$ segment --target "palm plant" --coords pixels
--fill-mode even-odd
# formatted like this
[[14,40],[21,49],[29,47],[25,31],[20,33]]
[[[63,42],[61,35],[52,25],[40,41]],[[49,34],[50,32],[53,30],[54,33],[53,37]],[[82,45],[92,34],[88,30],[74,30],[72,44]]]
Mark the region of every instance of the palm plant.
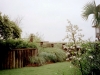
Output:
[[90,2],[85,5],[83,9],[82,17],[86,20],[88,19],[89,15],[93,14],[93,19],[92,24],[97,27],[100,26],[100,5],[96,5],[95,1],[91,2]]

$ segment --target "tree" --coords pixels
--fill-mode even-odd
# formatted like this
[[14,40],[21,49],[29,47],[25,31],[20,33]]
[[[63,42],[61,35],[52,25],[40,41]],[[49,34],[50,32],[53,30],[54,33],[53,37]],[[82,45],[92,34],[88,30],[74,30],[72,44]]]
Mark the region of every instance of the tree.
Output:
[[15,22],[10,20],[8,16],[6,15],[1,15],[1,12],[0,15],[0,37],[3,39],[7,39],[11,38],[15,39],[16,38],[20,38],[22,30],[21,32],[21,30]]
[[85,5],[83,9],[82,17],[86,20],[88,19],[89,15],[93,14],[93,22],[92,22],[94,26],[100,26],[100,5],[97,5],[97,7],[95,1],[91,2],[90,2]]
[[69,24],[70,25],[66,26],[66,30],[67,34],[65,38],[63,40],[67,39],[71,42],[73,42],[73,43],[76,47],[76,42],[81,42],[82,41],[82,37],[85,36],[78,32],[83,31],[80,29],[79,28],[77,25],[72,25],[70,21],[68,20],[67,20]]
[[19,17],[19,16],[13,21],[18,25],[20,25],[22,21],[23,17]]

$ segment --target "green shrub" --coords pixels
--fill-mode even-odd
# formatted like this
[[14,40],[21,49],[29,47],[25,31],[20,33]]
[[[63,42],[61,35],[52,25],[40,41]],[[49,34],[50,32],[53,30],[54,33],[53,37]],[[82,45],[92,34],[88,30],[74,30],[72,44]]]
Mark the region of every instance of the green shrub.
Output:
[[54,53],[42,52],[38,55],[42,57],[47,61],[45,62],[57,62],[57,58],[55,54]]
[[4,50],[9,50],[19,48],[37,48],[35,44],[34,43],[30,43],[21,39],[8,39],[6,40],[0,40],[0,47]]
[[25,41],[22,42],[18,45],[16,45],[16,48],[37,48],[35,44],[34,43],[24,42]]
[[64,52],[62,51],[57,51],[59,52],[55,52],[55,54],[57,57],[57,61],[60,62],[65,61],[66,60],[66,56]]
[[57,62],[57,56],[53,53],[48,53],[48,58],[49,58],[51,62]]
[[90,42],[82,44],[82,51],[84,51],[82,55],[79,57],[76,58],[82,58],[79,60],[75,59],[72,63],[75,65],[77,65],[80,69],[82,73],[82,75],[96,75],[100,73],[100,43],[94,43],[96,42],[92,43]]
[[46,61],[46,62],[50,61],[49,56],[48,58],[48,53],[46,52],[42,52],[38,54],[40,55],[39,56],[44,58]]

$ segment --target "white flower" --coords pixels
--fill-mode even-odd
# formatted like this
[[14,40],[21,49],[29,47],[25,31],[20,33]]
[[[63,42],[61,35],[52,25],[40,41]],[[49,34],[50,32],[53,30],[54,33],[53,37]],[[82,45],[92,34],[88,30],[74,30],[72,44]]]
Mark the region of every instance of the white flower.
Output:
[[74,57],[69,57],[72,59]]
[[77,46],[77,48],[80,48],[80,46]]
[[73,58],[76,58],[76,56],[73,56]]
[[91,51],[91,49],[88,49],[88,51]]
[[93,59],[93,56],[90,55],[89,58]]
[[72,48],[75,49],[75,47]]
[[77,58],[77,60],[81,60],[81,58]]
[[77,52],[73,52],[76,54],[77,54]]
[[66,55],[69,55],[71,53],[67,52]]
[[65,59],[68,60],[69,60],[69,58]]

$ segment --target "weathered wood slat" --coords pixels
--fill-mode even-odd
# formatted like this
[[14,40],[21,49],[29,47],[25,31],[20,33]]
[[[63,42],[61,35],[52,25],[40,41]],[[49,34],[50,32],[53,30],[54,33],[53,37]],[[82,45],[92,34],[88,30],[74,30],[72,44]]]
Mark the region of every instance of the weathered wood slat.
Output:
[[[3,51],[2,57],[2,61],[0,61],[0,69],[7,69],[20,68],[25,66],[29,64],[29,57],[34,56],[36,56],[38,53],[37,49],[15,49],[11,50],[6,52],[8,53],[4,53]],[[2,51],[1,50],[1,52],[2,52]]]
[[21,67],[23,67],[23,57],[24,53],[23,55],[23,49],[21,52]]
[[13,56],[12,57],[13,61],[12,64],[13,62],[13,67],[11,68],[15,68],[15,51],[13,51]]

